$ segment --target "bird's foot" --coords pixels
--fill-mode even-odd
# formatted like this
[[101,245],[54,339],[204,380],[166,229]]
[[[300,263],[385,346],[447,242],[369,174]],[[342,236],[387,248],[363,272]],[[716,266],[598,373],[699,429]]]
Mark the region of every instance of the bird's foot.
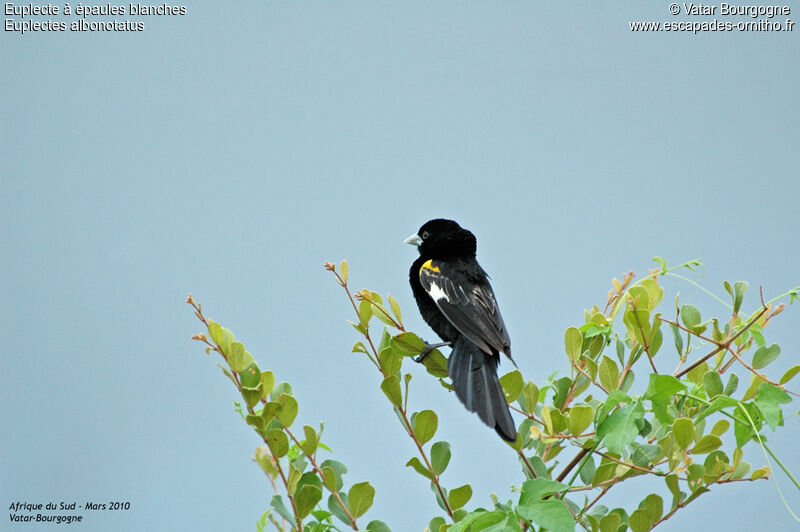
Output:
[[450,346],[452,342],[443,342],[435,344],[430,344],[423,341],[425,344],[425,348],[419,355],[414,358],[415,362],[422,363],[425,358],[435,349],[446,346]]

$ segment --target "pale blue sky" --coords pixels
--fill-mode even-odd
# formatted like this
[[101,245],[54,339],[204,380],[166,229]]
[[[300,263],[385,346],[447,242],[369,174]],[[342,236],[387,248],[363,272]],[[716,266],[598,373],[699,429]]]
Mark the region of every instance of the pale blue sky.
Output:
[[[414,308],[406,273],[416,251],[401,242],[429,217],[453,217],[478,235],[480,261],[493,280],[522,373],[540,382],[553,371],[566,371],[562,331],[582,319],[583,309],[604,301],[610,278],[631,269],[644,274],[657,254],[674,263],[699,256],[708,265],[704,283],[721,293],[721,279],[745,279],[770,297],[800,284],[797,238],[800,33],[641,34],[628,31],[629,20],[687,20],[667,14],[667,2],[626,2],[605,7],[593,3],[477,2],[282,2],[192,3],[185,17],[148,18],[145,33],[0,34],[2,65],[0,239],[1,404],[0,501],[131,501],[129,512],[87,514],[76,530],[252,530],[273,492],[250,458],[259,440],[231,408],[235,391],[189,335],[200,330],[183,298],[191,291],[210,316],[232,329],[261,363],[294,386],[302,423],[326,422],[326,442],[350,469],[346,482],[372,480],[378,493],[368,517],[383,519],[396,531],[421,530],[438,510],[425,480],[403,465],[415,451],[386,404],[371,366],[349,352],[355,338],[348,304],[321,264],[348,258],[352,283],[398,297],[408,326],[433,339]],[[522,477],[514,454],[419,368],[414,368],[413,408],[435,407],[441,416],[438,437],[454,443],[446,485],[474,484],[473,505],[489,505],[492,491],[505,500]],[[771,483],[718,487],[658,530],[787,530],[795,526]],[[800,314],[793,306],[767,332],[784,348],[776,369],[798,363]],[[797,416],[771,442],[795,473],[800,471]],[[669,282],[667,291],[723,315],[724,309],[689,286]],[[634,486],[615,500],[631,509],[642,486]],[[793,508],[800,509],[800,496],[780,479]],[[745,459],[764,465],[756,448]],[[15,525],[10,530],[39,530],[35,525]]]

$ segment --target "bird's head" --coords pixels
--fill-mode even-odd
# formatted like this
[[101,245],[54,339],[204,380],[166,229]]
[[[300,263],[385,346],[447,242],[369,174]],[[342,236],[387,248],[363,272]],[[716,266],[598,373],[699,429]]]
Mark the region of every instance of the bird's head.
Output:
[[475,236],[469,231],[463,228],[453,220],[441,219],[433,219],[422,225],[417,233],[406,239],[405,243],[417,246],[421,255],[435,259],[451,257],[475,256],[477,244]]

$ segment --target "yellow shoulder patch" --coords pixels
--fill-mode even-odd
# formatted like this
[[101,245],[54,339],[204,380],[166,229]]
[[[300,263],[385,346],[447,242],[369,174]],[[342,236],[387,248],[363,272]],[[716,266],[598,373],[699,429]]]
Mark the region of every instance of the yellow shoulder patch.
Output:
[[440,272],[440,271],[439,267],[432,265],[432,260],[429,260],[424,263],[423,264],[420,269],[421,274],[422,270],[427,269],[436,272]]

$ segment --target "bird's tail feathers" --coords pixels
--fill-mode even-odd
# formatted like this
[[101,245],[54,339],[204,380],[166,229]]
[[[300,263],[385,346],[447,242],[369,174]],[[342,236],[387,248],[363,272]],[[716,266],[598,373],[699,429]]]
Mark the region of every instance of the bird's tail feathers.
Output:
[[516,441],[517,432],[497,376],[498,355],[490,355],[462,336],[455,343],[448,361],[448,373],[452,380],[457,396],[470,412],[476,412],[482,421],[494,429],[506,441]]

